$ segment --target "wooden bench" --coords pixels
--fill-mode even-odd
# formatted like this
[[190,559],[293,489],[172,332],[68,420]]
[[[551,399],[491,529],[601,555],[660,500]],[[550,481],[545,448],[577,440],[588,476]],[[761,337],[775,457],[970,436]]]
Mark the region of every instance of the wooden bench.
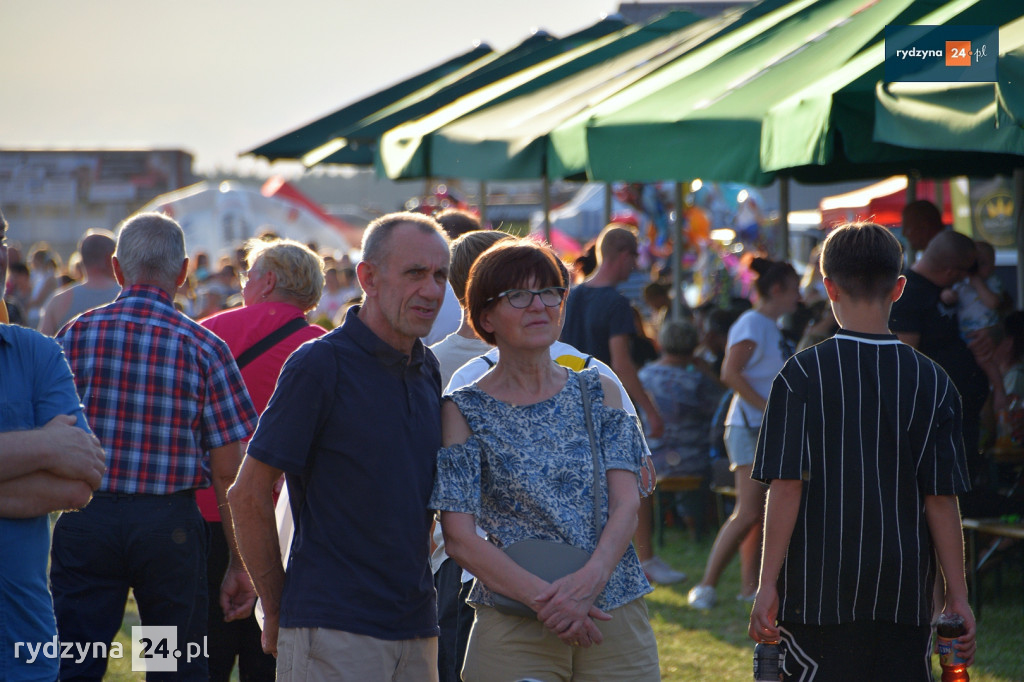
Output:
[[704,476],[670,476],[658,480],[654,493],[654,516],[653,520],[655,541],[658,547],[662,547],[664,542],[664,512],[662,500],[663,495],[679,493],[692,493],[704,490],[705,480]]
[[735,500],[737,495],[735,487],[731,486],[713,486],[711,489],[715,497],[717,515],[719,527],[724,524],[727,515],[725,513],[725,502],[726,498],[731,498]]
[[1024,540],[1024,521],[1008,522],[1001,519],[963,518],[962,525],[967,539],[967,580],[972,607],[976,619],[980,620],[981,612],[981,593],[978,576],[978,572],[992,556],[995,547],[990,548],[979,561],[977,551],[977,535],[982,534],[1002,538]]

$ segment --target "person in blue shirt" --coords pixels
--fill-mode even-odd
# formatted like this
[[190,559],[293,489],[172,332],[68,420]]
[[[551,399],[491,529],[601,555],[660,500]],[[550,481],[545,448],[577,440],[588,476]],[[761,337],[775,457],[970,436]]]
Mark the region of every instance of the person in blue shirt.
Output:
[[[105,468],[105,452],[86,424],[67,361],[57,343],[34,330],[0,323],[0,679],[7,681],[52,680],[57,677],[59,659],[43,655],[43,646],[56,639],[56,624],[47,579],[47,558],[49,550],[49,512],[80,508],[88,503],[93,490],[99,487]],[[0,213],[0,286],[6,281],[7,267],[6,222]]]

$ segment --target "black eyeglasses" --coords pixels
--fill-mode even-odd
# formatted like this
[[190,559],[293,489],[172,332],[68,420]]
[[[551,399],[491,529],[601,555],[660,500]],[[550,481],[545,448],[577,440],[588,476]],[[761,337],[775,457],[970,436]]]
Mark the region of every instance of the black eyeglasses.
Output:
[[511,306],[518,309],[524,309],[531,305],[535,296],[540,298],[541,303],[547,307],[555,307],[560,305],[566,291],[566,287],[549,287],[538,291],[522,289],[510,289],[488,299],[484,303],[489,303],[503,297],[507,299]]

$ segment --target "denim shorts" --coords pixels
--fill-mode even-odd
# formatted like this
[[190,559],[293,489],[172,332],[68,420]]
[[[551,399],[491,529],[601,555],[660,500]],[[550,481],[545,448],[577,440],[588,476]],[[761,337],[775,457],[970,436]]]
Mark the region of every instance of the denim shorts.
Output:
[[725,446],[730,463],[730,471],[734,471],[739,467],[752,465],[756,448],[759,428],[750,427],[743,425],[726,425],[724,432],[724,438]]

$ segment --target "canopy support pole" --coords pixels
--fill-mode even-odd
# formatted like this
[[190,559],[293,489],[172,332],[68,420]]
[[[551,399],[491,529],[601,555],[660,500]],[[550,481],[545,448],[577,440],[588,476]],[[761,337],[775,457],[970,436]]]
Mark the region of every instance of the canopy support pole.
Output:
[[550,215],[551,209],[551,203],[550,180],[546,173],[543,177],[543,201],[544,223],[544,231],[546,243],[551,244],[551,219]]
[[682,281],[682,265],[685,195],[684,182],[678,180],[675,184],[675,202],[676,206],[672,237],[673,245],[671,254],[672,264],[672,290],[674,294],[671,298],[671,306],[670,312],[672,321],[678,321],[682,319],[682,298],[683,294]]
[[486,229],[487,223],[487,200],[488,196],[487,191],[487,184],[486,180],[480,180],[479,187],[479,205],[480,221],[481,227]]
[[1024,271],[1022,267],[1024,263],[1024,168],[1015,168],[1013,174],[1013,188],[1016,236],[1017,262],[1017,310],[1024,309]]
[[606,181],[604,191],[604,225],[608,225],[611,221],[613,201],[612,194],[612,183]]
[[790,182],[788,177],[781,177],[779,180],[779,196],[780,208],[779,225],[782,244],[781,259],[788,262],[790,258],[790,250],[789,227],[788,218],[790,210]]

